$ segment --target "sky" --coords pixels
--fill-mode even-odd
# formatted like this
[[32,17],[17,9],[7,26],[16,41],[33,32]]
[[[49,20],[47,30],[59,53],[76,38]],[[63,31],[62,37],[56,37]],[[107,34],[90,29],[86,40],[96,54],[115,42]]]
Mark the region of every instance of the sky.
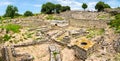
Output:
[[40,13],[42,4],[45,4],[47,2],[51,2],[56,4],[60,4],[64,6],[70,6],[71,8],[71,10],[83,10],[81,6],[83,3],[86,3],[88,6],[87,10],[96,10],[94,8],[96,4],[98,1],[102,1],[108,4],[113,8],[114,8],[119,6],[120,8],[120,0],[0,0],[0,15],[1,15],[5,14],[5,11],[8,5],[13,5],[17,7],[19,11],[20,14],[22,14],[26,11],[28,10],[33,12],[34,13]]

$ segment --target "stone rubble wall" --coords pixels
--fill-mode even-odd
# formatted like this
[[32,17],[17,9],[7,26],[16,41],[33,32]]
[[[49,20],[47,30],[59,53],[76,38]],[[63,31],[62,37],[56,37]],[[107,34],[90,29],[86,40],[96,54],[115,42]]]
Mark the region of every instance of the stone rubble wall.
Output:
[[110,21],[106,20],[94,20],[82,19],[77,20],[73,19],[70,20],[70,25],[73,26],[80,27],[93,28],[106,28],[107,27],[107,23]]
[[2,61],[9,61],[10,60],[8,52],[7,47],[3,47],[1,51],[2,55]]
[[[2,55],[2,61],[29,61],[33,61],[33,56],[29,55],[31,54],[25,53],[20,54],[15,51],[15,47],[13,46],[4,46],[1,51]],[[20,44],[19,47],[21,46]],[[18,47],[18,46],[17,45],[17,47]],[[20,58],[21,57],[23,58]],[[20,60],[18,60],[18,59],[19,59]]]
[[23,47],[35,45],[40,44],[46,43],[48,40],[41,40],[39,41],[34,41],[26,43],[18,44],[12,46],[16,47]]
[[114,48],[116,52],[120,53],[120,38],[118,38],[115,42],[114,40],[113,47]]

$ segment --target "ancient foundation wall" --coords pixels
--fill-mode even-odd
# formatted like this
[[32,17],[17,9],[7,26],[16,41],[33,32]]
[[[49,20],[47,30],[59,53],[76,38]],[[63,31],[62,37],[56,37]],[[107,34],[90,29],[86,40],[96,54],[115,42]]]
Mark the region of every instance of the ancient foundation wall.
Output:
[[92,28],[106,28],[107,27],[107,23],[110,21],[106,20],[95,20],[83,19],[71,19],[70,21],[70,25],[73,26],[81,27]]

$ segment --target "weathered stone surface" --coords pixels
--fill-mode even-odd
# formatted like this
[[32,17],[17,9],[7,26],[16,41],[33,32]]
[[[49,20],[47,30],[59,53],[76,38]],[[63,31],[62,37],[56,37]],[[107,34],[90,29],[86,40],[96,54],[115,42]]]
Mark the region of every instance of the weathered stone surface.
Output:
[[63,42],[67,44],[70,43],[70,37],[69,36],[65,36],[62,41]]
[[79,46],[73,46],[73,48],[75,51],[75,55],[78,59],[82,59],[83,60],[87,59],[87,51],[83,49],[78,47]]
[[50,55],[50,61],[62,61],[61,58],[60,54],[60,50],[58,49],[59,48],[53,45],[51,45],[50,47],[49,45]]
[[113,46],[115,50],[115,51],[120,53],[120,38],[118,38],[117,41],[114,42]]
[[120,13],[120,9],[114,8],[115,9],[111,8],[107,8],[105,9],[104,10],[104,11],[112,14],[112,15],[119,14]]

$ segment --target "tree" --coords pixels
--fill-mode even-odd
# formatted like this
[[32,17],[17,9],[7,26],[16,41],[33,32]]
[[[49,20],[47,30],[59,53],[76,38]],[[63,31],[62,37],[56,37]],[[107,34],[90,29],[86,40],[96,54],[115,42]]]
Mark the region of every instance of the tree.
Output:
[[82,7],[84,10],[87,8],[87,4],[85,3],[84,4],[83,2]]
[[3,15],[6,17],[9,17],[14,18],[15,14],[15,13],[19,12],[18,11],[17,7],[16,7],[12,5],[8,5],[6,11],[7,12]]
[[97,9],[99,11],[97,12],[102,11],[106,8],[110,8],[110,6],[109,5],[104,3],[105,2],[100,1],[96,4],[95,9]]
[[58,14],[61,12],[63,12],[71,9],[70,8],[69,6],[62,6],[59,4],[54,4],[50,2],[46,2],[48,3],[42,5],[42,7],[41,12],[47,14],[59,13]]
[[61,12],[67,11],[71,10],[69,6],[62,6],[61,8]]
[[47,14],[52,14],[54,10],[55,6],[53,3],[49,2],[47,2],[47,3],[42,5],[42,7],[41,12]]
[[33,13],[30,11],[26,11],[24,14],[24,16],[33,16]]
[[63,7],[59,4],[56,4],[55,7],[55,12],[59,14],[61,11],[61,7]]
[[108,4],[104,4],[104,8],[111,8]]

